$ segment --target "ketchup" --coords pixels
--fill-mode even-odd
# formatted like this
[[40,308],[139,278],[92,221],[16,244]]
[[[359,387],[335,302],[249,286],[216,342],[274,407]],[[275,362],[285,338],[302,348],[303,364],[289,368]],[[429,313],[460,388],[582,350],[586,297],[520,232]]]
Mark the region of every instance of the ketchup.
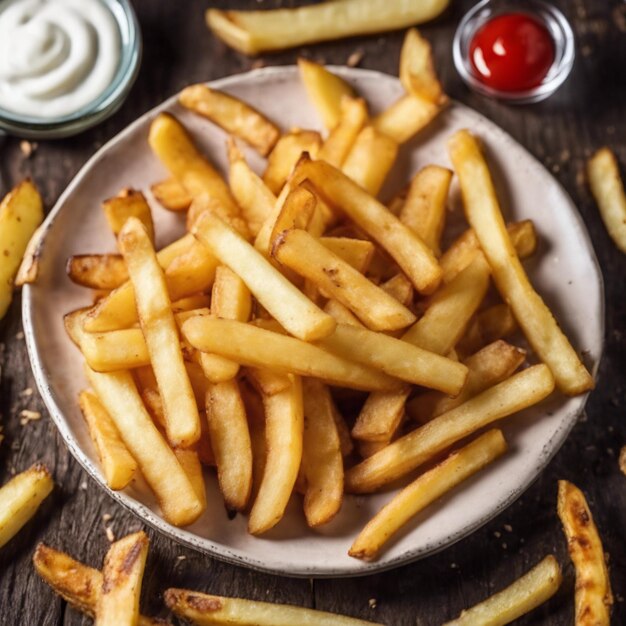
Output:
[[500,91],[515,92],[528,90],[540,85],[550,69],[555,59],[555,47],[553,39],[549,31],[539,20],[525,13],[508,13],[493,17],[476,32],[470,43],[470,59],[476,78],[487,86]]

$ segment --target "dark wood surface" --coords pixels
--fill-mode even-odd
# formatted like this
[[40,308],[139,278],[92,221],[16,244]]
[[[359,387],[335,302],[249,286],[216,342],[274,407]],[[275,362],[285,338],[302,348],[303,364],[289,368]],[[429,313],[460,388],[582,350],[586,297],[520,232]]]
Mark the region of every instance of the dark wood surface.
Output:
[[[313,607],[394,625],[436,625],[514,580],[548,553],[555,553],[564,567],[565,580],[558,595],[517,624],[568,625],[573,621],[573,572],[555,510],[557,479],[570,479],[585,491],[608,552],[615,599],[613,624],[626,624],[626,477],[618,470],[619,449],[626,444],[626,260],[607,236],[582,177],[584,161],[594,149],[606,143],[615,149],[623,167],[626,161],[626,5],[616,0],[563,0],[556,2],[567,14],[577,34],[577,58],[573,74],[559,92],[544,104],[511,108],[468,92],[452,65],[451,43],[456,24],[473,1],[452,0],[449,11],[421,30],[433,43],[439,70],[448,93],[485,114],[509,132],[546,165],[571,194],[591,234],[604,276],[606,297],[606,343],[596,389],[589,399],[587,410],[556,457],[524,496],[491,523],[442,553],[387,573],[352,579],[306,580],[267,575],[232,566],[182,547],[148,529],[151,544],[142,603],[145,612],[164,615],[161,594],[169,585]],[[66,551],[86,563],[99,567],[109,544],[104,531],[107,524],[118,537],[142,524],[108,497],[68,454],[36,391],[21,331],[20,296],[16,296],[7,317],[0,324],[0,410],[5,438],[0,447],[0,484],[40,459],[52,470],[57,487],[30,523],[0,553],[0,624],[11,625],[86,624],[90,622],[55,596],[33,571],[30,558],[39,540]],[[176,2],[136,0],[135,4],[144,37],[145,51],[140,75],[125,105],[103,125],[72,139],[41,142],[30,157],[24,156],[18,139],[9,138],[0,149],[0,190],[4,191],[25,176],[32,176],[41,190],[48,210],[87,158],[135,118],[191,82],[212,79],[247,70],[259,64],[292,64],[299,54],[338,64],[344,64],[354,50],[363,50],[361,66],[395,74],[402,36],[401,32],[315,46],[250,60],[226,48],[204,27],[203,12],[208,5],[232,8],[273,7],[288,2]],[[42,420],[20,425],[20,413],[24,408],[42,412]]]

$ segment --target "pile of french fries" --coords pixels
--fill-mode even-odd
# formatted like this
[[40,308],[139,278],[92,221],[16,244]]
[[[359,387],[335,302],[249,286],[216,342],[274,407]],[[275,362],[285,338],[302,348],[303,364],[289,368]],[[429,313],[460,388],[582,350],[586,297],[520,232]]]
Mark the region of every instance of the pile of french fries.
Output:
[[[339,512],[345,494],[373,493],[402,478],[407,484],[360,532],[348,554],[373,560],[397,531],[424,508],[505,453],[508,443],[494,423],[543,400],[556,389],[571,396],[593,388],[593,379],[528,278],[521,261],[536,250],[536,234],[531,221],[505,223],[478,140],[465,130],[449,139],[449,153],[462,193],[469,229],[447,247],[443,239],[452,171],[437,165],[426,166],[386,206],[377,197],[401,147],[446,108],[447,100],[435,73],[429,45],[414,29],[404,39],[399,74],[406,93],[388,109],[373,117],[352,87],[320,65],[302,60],[301,77],[327,131],[281,129],[253,107],[203,84],[187,87],[178,102],[230,133],[228,183],[173,114],[161,113],[151,122],[149,144],[171,176],[154,184],[150,193],[169,211],[186,211],[188,233],[159,251],[155,250],[152,211],[143,193],[127,189],[103,204],[110,228],[117,237],[118,253],[79,255],[67,261],[70,279],[95,291],[96,303],[65,316],[67,331],[84,356],[89,389],[80,394],[80,404],[111,489],[123,489],[139,470],[159,501],[164,519],[180,527],[194,522],[207,507],[203,467],[214,467],[226,507],[249,514],[248,531],[259,536],[279,523],[294,492],[303,496],[304,515],[311,529],[327,523]],[[253,172],[237,139],[268,159],[263,175]],[[533,349],[531,355],[507,341],[519,329]]]

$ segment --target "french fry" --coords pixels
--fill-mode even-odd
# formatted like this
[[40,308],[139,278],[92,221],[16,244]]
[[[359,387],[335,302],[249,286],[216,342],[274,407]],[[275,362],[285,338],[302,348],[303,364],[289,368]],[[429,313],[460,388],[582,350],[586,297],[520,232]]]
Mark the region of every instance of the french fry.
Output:
[[344,474],[341,444],[334,416],[332,399],[327,387],[318,380],[307,378],[303,381],[304,420],[302,466],[307,485],[304,500],[304,510],[308,525],[313,528],[329,522],[340,509],[343,498],[343,478]]
[[167,290],[163,273],[144,227],[136,218],[129,218],[119,235],[118,245],[126,263],[133,284],[138,314],[153,369],[163,401],[168,439],[176,447],[190,447],[199,439],[200,433],[199,417],[191,386],[183,362],[178,333]]
[[441,415],[419,428],[402,437],[371,457],[363,461],[346,472],[345,480],[346,490],[351,493],[365,493],[372,492],[415,469],[464,437],[495,421],[529,407],[547,397],[554,390],[554,379],[548,367],[542,364],[529,368],[490,388],[459,406]]
[[219,485],[227,507],[236,510],[244,510],[247,505],[252,483],[252,449],[245,409],[236,380],[211,385],[206,397],[207,420],[212,448],[216,461]]
[[277,524],[283,515],[296,480],[302,459],[303,413],[302,382],[299,376],[292,376],[290,388],[270,396],[263,396],[263,403],[265,411],[267,455],[262,480],[249,516],[248,529],[251,534],[258,535],[266,532]]
[[428,294],[435,290],[441,280],[441,269],[429,248],[380,203],[337,169],[321,161],[312,162],[303,158],[295,171],[295,180],[307,178],[311,181],[319,195],[333,206],[337,206],[373,239],[379,243],[399,265],[421,293]]
[[178,616],[191,620],[200,626],[218,625],[261,626],[326,626],[372,626],[373,623],[316,610],[281,604],[277,604],[211,595],[180,589],[170,588],[165,591],[164,598],[166,605]]
[[560,566],[554,556],[549,555],[524,575],[506,588],[471,608],[464,610],[457,619],[447,622],[443,626],[503,626],[512,622],[537,607],[555,594],[560,586],[562,579]]
[[90,435],[98,453],[105,479],[109,487],[114,490],[121,490],[129,484],[133,477],[137,468],[137,464],[124,444],[114,423],[95,394],[89,391],[82,391],[79,395],[79,405],[89,429]]
[[223,320],[210,317],[193,317],[183,324],[183,334],[192,346],[203,351],[216,353],[236,361],[243,365],[271,369],[281,373],[289,373],[320,378],[332,384],[363,390],[386,390],[396,388],[399,383],[389,376],[332,354],[310,343],[248,324],[230,320]]
[[5,316],[12,299],[15,278],[30,240],[43,220],[43,206],[41,198],[33,183],[28,179],[22,182],[6,195],[0,203],[0,251],[2,251],[2,262],[0,266],[0,320]]
[[238,137],[256,149],[261,155],[266,156],[272,149],[281,134],[279,128],[255,109],[237,98],[223,92],[211,88],[204,84],[195,84],[187,87],[180,92],[179,101],[181,105],[210,120],[222,128],[228,133]]
[[619,249],[626,254],[626,195],[620,175],[618,163],[614,153],[607,147],[602,147],[589,160],[587,164],[587,174],[591,190],[600,210],[600,214],[610,236]]
[[41,254],[42,254],[44,237],[47,231],[43,224],[36,228],[26,247],[22,260],[13,282],[15,287],[21,287],[26,284],[31,284],[35,282],[39,274]]
[[198,314],[210,314],[210,309],[209,308],[211,301],[210,297],[206,294],[198,294],[194,295],[188,296],[172,302],[172,310],[174,313],[178,323],[180,323],[179,319],[182,319],[183,314],[195,315]]
[[168,210],[178,212],[187,210],[192,202],[192,198],[181,184],[174,178],[168,178],[152,185],[150,189],[154,197],[162,206]]
[[481,348],[497,340],[510,336],[519,328],[510,307],[506,304],[500,303],[487,308],[477,313],[469,325],[464,336],[457,346],[457,349],[464,354],[471,354],[478,351]]
[[[273,223],[269,242],[272,247],[284,231],[295,228],[307,230],[316,210],[317,200],[315,193],[303,186],[298,186],[291,189],[280,206],[281,207]],[[269,251],[271,253],[272,249],[270,246]]]
[[332,299],[329,299],[323,310],[333,317],[338,323],[351,325],[356,327],[365,328],[365,325],[345,306],[336,300]]
[[480,436],[467,445],[453,452],[443,461],[422,475],[405,487],[386,504],[368,523],[354,541],[349,551],[350,556],[366,560],[374,560],[382,548],[411,518],[458,485],[482,469],[505,452],[508,447],[501,431],[495,428]]
[[0,488],[0,548],[4,546],[34,515],[42,502],[52,491],[54,484],[48,470],[43,464],[38,463],[18,474]]
[[245,54],[254,55],[263,51],[289,48],[315,42],[400,29],[434,19],[448,6],[448,0],[425,0],[419,3],[402,0],[391,3],[384,0],[336,0],[319,5],[313,5],[292,9],[280,9],[269,11],[223,11],[210,8],[206,14],[207,25],[230,46]]
[[333,331],[336,324],[332,317],[324,313],[306,297],[281,274],[256,250],[231,228],[215,216],[206,213],[195,225],[194,234],[207,248],[242,279],[248,288],[261,304],[266,309],[292,334],[304,340],[313,340],[327,335]]
[[341,168],[368,118],[367,105],[363,99],[344,95],[340,101],[340,115],[338,120],[327,137],[318,153],[318,158],[336,167]]
[[143,194],[139,191],[129,188],[124,188],[116,196],[106,200],[102,203],[102,207],[109,226],[113,234],[117,236],[122,229],[126,221],[130,217],[135,217],[143,224],[151,241],[154,243],[154,226],[150,207],[147,202]]
[[128,535],[112,544],[105,557],[102,574],[102,590],[98,599],[95,622],[96,626],[132,626],[138,623],[139,617],[139,603],[143,573],[148,551],[148,537],[141,531],[136,533]]
[[376,443],[388,443],[400,425],[405,413],[405,403],[410,394],[411,388],[408,384],[398,391],[371,393],[360,411],[351,433],[353,438],[361,442]]
[[392,138],[371,126],[365,126],[357,136],[341,167],[342,171],[355,182],[373,196],[378,194],[388,174],[395,162],[398,151],[398,143]]
[[460,182],[467,219],[474,230],[490,266],[495,283],[503,298],[511,307],[520,326],[537,355],[550,367],[555,377],[559,390],[569,395],[576,395],[594,388],[594,380],[559,327],[552,313],[532,286],[509,238],[486,162],[474,137],[467,131],[458,131],[449,142],[450,155]]
[[357,442],[357,448],[359,456],[363,459],[367,459],[386,447],[391,443],[391,439],[384,441],[378,442],[358,440]]
[[333,253],[338,256],[359,272],[363,274],[366,273],[375,251],[375,247],[373,243],[369,241],[343,237],[325,237],[320,237],[319,242]]
[[421,97],[410,94],[406,94],[372,120],[373,127],[377,130],[400,144],[407,142],[432,121],[440,111],[440,107]]
[[413,302],[414,293],[413,285],[403,273],[398,273],[385,282],[380,285],[381,289],[393,297],[404,306],[410,307]]
[[75,255],[68,258],[66,266],[66,272],[69,278],[76,284],[93,289],[104,290],[114,290],[128,280],[128,273],[122,257],[116,254],[105,254],[87,255]]
[[87,376],[91,385],[116,426],[121,437],[130,452],[137,462],[145,479],[157,497],[165,519],[174,525],[181,526],[189,524],[196,520],[203,511],[203,507],[196,494],[192,485],[173,452],[157,429],[146,410],[130,373],[124,371],[112,373],[97,373],[86,367]]
[[246,368],[246,378],[255,389],[262,395],[273,395],[287,389],[291,386],[291,380],[288,374],[279,374],[271,370],[252,367]]
[[608,626],[610,622],[610,612],[613,601],[608,570],[602,543],[584,494],[574,484],[560,479],[558,489],[558,499],[557,510],[568,545],[568,550],[576,572],[575,601],[575,626]]

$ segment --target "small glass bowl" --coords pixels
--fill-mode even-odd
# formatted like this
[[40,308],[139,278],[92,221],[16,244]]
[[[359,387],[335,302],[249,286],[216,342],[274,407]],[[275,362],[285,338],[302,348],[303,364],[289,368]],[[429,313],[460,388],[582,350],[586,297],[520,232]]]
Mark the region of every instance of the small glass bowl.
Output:
[[142,42],[141,33],[136,15],[128,0],[102,0],[113,14],[120,31],[120,62],[116,73],[107,89],[97,98],[84,107],[68,115],[49,119],[43,119],[30,116],[22,116],[0,108],[0,135],[4,131],[10,134],[29,139],[40,139],[59,138],[77,134],[99,123],[114,113],[122,104],[129,92],[138,74],[142,52]]
[[[524,104],[542,101],[554,93],[567,78],[573,66],[575,56],[574,37],[571,26],[563,14],[554,6],[541,0],[526,0],[522,3],[512,0],[482,0],[465,15],[457,28],[453,43],[453,57],[456,68],[461,77],[468,86],[481,94],[515,104]],[[547,74],[540,85],[531,89],[514,92],[497,90],[484,84],[476,75],[471,63],[469,51],[473,36],[487,21],[498,15],[512,12],[525,13],[538,20],[547,28],[553,39],[555,48],[555,59]]]

